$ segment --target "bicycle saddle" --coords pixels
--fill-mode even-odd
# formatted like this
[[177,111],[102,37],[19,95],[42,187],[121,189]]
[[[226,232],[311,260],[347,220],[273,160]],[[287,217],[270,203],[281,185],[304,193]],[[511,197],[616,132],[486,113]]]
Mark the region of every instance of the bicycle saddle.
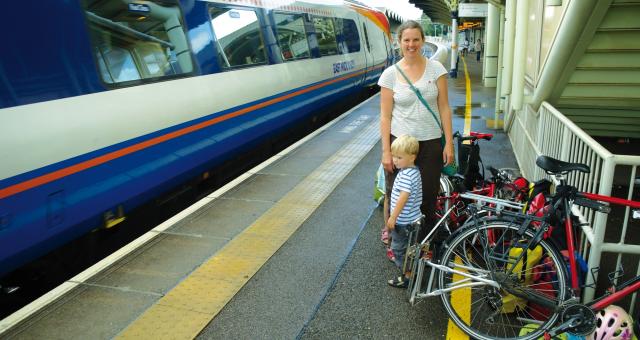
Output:
[[536,160],[536,165],[548,172],[556,174],[559,173],[565,173],[576,170],[585,173],[589,173],[590,169],[588,165],[583,164],[579,163],[571,163],[562,161],[546,156],[539,156]]

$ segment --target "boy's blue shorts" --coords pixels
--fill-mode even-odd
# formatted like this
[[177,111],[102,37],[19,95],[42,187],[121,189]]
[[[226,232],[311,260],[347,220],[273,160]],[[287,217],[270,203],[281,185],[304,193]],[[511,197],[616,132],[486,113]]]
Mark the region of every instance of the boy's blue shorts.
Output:
[[391,233],[392,242],[391,243],[391,249],[395,257],[395,263],[398,268],[402,267],[407,248],[407,245],[409,236],[408,225],[396,225],[394,229]]

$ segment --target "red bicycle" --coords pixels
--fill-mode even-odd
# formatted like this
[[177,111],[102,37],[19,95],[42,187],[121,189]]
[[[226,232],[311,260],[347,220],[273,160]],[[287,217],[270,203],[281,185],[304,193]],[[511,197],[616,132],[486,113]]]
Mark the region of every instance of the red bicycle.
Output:
[[[459,173],[452,176],[442,175],[440,181],[440,190],[436,205],[436,216],[439,220],[446,216],[443,222],[447,229],[454,230],[463,224],[469,217],[466,206],[470,201],[461,197],[461,193],[471,194],[498,198],[512,201],[516,203],[525,201],[528,197],[528,181],[519,175],[518,171],[514,169],[497,169],[491,166],[487,167],[491,175],[487,180],[485,176],[485,168],[481,158],[479,140],[489,141],[493,138],[493,134],[487,133],[472,132],[467,136],[462,136],[458,131],[453,135],[458,143],[458,155]],[[517,210],[523,207],[521,205],[517,205]]]
[[[575,254],[575,236],[576,222],[571,215],[571,206],[575,204],[604,213],[610,212],[609,203],[639,209],[640,202],[582,192],[566,183],[566,174],[573,171],[589,172],[589,167],[583,164],[563,162],[549,157],[542,156],[537,159],[536,164],[558,180],[559,184],[549,202],[549,208],[540,216],[504,209],[491,208],[491,198],[483,199],[485,203],[481,208],[478,203],[468,205],[471,217],[465,226],[457,230],[446,242],[445,249],[439,258],[422,262],[434,268],[431,275],[436,275],[438,289],[430,289],[428,296],[440,295],[446,311],[459,328],[475,339],[537,339],[543,336],[549,338],[564,332],[580,335],[591,334],[597,326],[595,313],[640,289],[640,275],[609,289],[604,295],[588,303],[580,303],[579,296],[580,287],[578,267],[575,256],[563,256],[556,245],[557,241],[549,237],[552,227],[564,228],[566,254]],[[477,217],[479,211],[493,211],[492,217]],[[461,294],[467,302],[459,303]]]

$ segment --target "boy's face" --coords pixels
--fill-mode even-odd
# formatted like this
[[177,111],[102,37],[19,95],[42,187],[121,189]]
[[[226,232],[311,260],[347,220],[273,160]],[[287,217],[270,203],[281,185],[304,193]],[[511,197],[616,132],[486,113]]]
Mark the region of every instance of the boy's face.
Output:
[[404,152],[397,152],[392,155],[393,159],[394,166],[399,169],[403,169],[405,168],[414,166],[416,155],[411,155]]

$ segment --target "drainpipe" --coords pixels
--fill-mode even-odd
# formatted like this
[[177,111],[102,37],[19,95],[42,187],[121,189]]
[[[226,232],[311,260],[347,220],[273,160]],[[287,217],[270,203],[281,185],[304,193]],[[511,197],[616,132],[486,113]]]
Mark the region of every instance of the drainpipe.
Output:
[[524,96],[525,73],[526,53],[526,46],[528,26],[528,18],[529,0],[520,0],[517,2],[516,17],[517,24],[515,34],[514,58],[513,65],[514,63],[513,77],[511,91],[512,96],[511,107],[514,111],[518,111],[522,109]]
[[499,8],[489,2],[488,7],[488,14],[486,22],[487,22],[485,34],[485,46],[484,61],[483,82],[485,87],[496,87],[496,83],[499,46],[500,22],[499,24],[500,13]]
[[500,7],[499,29],[498,44],[499,42],[498,51],[498,59],[496,89],[495,107],[494,120],[494,129],[498,129],[498,122],[500,118],[500,114],[503,113],[503,101],[504,97],[501,96],[502,87],[503,71],[502,73],[504,54],[504,49],[505,9]]
[[506,7],[504,12],[505,16],[504,43],[503,64],[502,77],[501,96],[503,97],[511,94],[511,86],[513,58],[514,39],[516,11],[515,0],[506,0]]
[[[592,16],[597,13],[601,13],[601,17],[605,15],[607,11],[601,7],[608,7],[610,1],[605,1],[604,5],[602,1],[594,0],[582,0],[578,1],[570,1],[563,20],[560,25],[555,40],[544,65],[540,78],[534,91],[531,104],[533,109],[537,111],[541,104],[550,97],[557,85],[564,82],[558,77],[564,74],[568,65],[577,52],[584,53],[584,48],[580,49],[579,46],[584,43],[583,35],[590,29],[595,29],[594,25],[598,25],[602,18],[595,20]],[[593,20],[591,26],[588,24]]]
[[513,69],[514,41],[516,25],[516,4],[515,0],[506,0],[505,9],[504,48],[501,75],[501,85],[500,94],[503,102],[502,109],[504,116],[503,130],[508,133],[510,129],[510,122],[513,116],[510,106],[511,98],[510,99],[512,85]]

